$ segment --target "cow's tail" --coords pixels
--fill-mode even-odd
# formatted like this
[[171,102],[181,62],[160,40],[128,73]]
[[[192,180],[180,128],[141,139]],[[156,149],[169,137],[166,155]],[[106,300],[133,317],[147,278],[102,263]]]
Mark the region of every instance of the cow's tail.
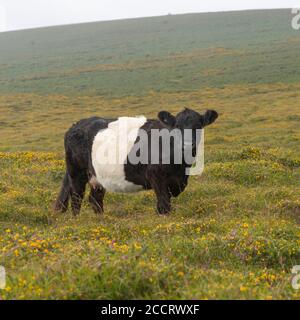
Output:
[[54,205],[54,209],[55,211],[63,213],[67,211],[68,207],[69,200],[70,196],[70,179],[68,174],[67,171],[64,177],[61,189],[57,199]]

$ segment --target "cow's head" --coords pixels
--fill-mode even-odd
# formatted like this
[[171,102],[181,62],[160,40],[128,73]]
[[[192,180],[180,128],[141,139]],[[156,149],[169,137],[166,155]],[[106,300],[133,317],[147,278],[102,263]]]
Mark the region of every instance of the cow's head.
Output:
[[[197,151],[199,140],[197,142],[197,130],[202,129],[207,126],[213,123],[218,117],[218,113],[213,110],[207,110],[204,114],[200,114],[193,110],[187,108],[175,116],[166,111],[161,111],[158,115],[159,120],[164,124],[171,130],[174,129],[178,129],[182,131],[182,135],[184,140],[182,147],[187,150],[191,149],[193,157],[195,156]],[[192,132],[188,134],[185,132],[192,130]],[[186,129],[190,129],[186,131]]]
[[213,123],[218,117],[218,113],[213,110],[207,110],[204,114],[200,114],[193,110],[186,108],[175,116],[170,113],[166,111],[161,111],[158,115],[159,120],[167,126],[173,128],[178,128],[182,130],[187,129],[202,129],[207,126]]

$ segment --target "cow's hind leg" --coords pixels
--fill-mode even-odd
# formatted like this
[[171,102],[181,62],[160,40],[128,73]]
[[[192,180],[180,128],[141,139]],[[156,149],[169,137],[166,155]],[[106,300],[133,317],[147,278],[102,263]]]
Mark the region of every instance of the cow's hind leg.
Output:
[[55,211],[63,213],[67,211],[68,207],[69,200],[70,196],[70,181],[68,173],[66,173],[64,177],[62,186],[58,197],[54,205],[54,209]]
[[82,172],[77,172],[76,176],[71,178],[71,204],[73,215],[78,215],[80,211],[82,203],[84,196],[86,185],[88,181],[87,176],[85,172],[81,171]]
[[104,209],[103,205],[103,201],[105,194],[105,190],[102,186],[98,186],[95,188],[91,187],[91,191],[89,197],[89,201],[95,213],[98,214],[103,213]]

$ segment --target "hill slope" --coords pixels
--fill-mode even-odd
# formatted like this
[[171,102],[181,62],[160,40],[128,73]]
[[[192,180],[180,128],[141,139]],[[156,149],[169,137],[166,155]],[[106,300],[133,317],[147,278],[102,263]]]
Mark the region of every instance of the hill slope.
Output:
[[6,33],[0,34],[1,53],[0,58],[0,92],[33,92],[41,94],[68,94],[117,96],[145,94],[152,90],[157,91],[170,91],[195,90],[199,88],[214,86],[220,87],[231,84],[290,82],[298,81],[300,76],[295,70],[300,67],[300,40],[299,33],[291,28],[291,10],[266,10],[220,13],[194,14],[93,23]]

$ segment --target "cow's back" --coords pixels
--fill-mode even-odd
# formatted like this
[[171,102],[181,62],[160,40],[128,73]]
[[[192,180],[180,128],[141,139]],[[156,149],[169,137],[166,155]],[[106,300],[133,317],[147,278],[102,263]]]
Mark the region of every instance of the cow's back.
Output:
[[65,137],[65,146],[67,165],[69,164],[69,167],[74,167],[74,170],[79,169],[89,170],[91,154],[92,147],[94,139],[98,132],[107,128],[109,123],[113,121],[113,119],[105,119],[97,117],[93,117],[91,118],[83,119],[76,123],[66,132]]
[[135,192],[143,189],[141,185],[134,184],[128,180],[125,174],[126,159],[137,138],[139,130],[148,120],[144,117],[122,117],[117,120],[109,123],[107,128],[98,132],[94,138],[92,146],[92,162],[96,175],[98,181],[106,190],[116,192]]

